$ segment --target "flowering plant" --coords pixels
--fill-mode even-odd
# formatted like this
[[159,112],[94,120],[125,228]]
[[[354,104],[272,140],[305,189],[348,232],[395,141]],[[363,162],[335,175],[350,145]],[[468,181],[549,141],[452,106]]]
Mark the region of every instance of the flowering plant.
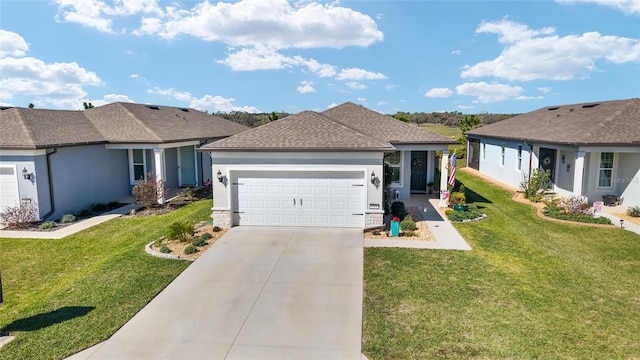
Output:
[[393,216],[392,221],[399,222],[400,222],[400,218],[398,217],[394,217]]

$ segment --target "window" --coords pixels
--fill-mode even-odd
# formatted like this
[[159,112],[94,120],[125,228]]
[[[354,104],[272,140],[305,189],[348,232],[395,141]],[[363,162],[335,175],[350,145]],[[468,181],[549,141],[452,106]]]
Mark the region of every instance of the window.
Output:
[[384,156],[384,163],[389,166],[390,169],[391,183],[400,183],[401,163],[401,152],[397,151],[396,152],[390,153]]
[[598,187],[600,188],[612,188],[612,181],[614,161],[614,153],[607,152],[600,154],[600,163],[599,168]]
[[504,166],[505,164],[505,146],[501,146],[500,161],[500,166]]
[[482,160],[485,160],[486,158],[486,143],[483,143],[482,146]]
[[517,170],[522,170],[522,146],[518,146],[517,151]]
[[131,182],[136,184],[140,180],[145,178],[146,170],[146,163],[143,149],[129,149],[130,164]]

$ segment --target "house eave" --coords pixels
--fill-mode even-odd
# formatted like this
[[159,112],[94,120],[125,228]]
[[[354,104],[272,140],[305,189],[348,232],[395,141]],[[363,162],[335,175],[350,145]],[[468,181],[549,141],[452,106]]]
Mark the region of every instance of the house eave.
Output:
[[554,141],[541,139],[520,137],[515,137],[492,135],[468,134],[469,137],[474,138],[490,138],[503,140],[518,141],[528,143],[536,143],[547,144],[560,145],[580,147],[581,146],[610,146],[631,147],[640,145],[640,141],[622,142],[591,142],[569,141]]
[[239,147],[202,147],[196,150],[202,152],[215,152],[219,151],[224,152],[389,152],[394,151],[394,147],[380,147],[358,148],[345,147],[341,148],[337,147],[333,148],[324,148],[302,147],[294,147],[280,148],[276,147],[272,148]]

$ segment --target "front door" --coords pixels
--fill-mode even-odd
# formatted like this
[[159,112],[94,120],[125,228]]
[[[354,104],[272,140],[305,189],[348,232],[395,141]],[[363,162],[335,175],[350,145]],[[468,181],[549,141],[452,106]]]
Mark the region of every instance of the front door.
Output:
[[424,151],[411,151],[411,186],[410,188],[411,192],[426,192],[427,174],[427,153]]
[[180,176],[179,180],[180,186],[192,186],[196,185],[196,176],[195,159],[194,146],[185,146],[178,149],[179,155],[179,172]]
[[542,148],[541,146],[539,156],[540,154],[540,168],[544,171],[549,170],[551,174],[550,181],[555,183],[555,178],[556,156],[556,150],[554,149]]

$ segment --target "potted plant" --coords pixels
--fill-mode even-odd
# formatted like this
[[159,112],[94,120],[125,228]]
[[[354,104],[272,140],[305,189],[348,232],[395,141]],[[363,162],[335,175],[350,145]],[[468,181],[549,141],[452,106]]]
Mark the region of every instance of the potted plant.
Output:
[[432,194],[433,190],[434,182],[429,182],[428,184],[427,182],[428,194]]
[[402,220],[398,217],[393,217],[391,221],[391,236],[394,237],[398,237],[400,232],[400,220]]

